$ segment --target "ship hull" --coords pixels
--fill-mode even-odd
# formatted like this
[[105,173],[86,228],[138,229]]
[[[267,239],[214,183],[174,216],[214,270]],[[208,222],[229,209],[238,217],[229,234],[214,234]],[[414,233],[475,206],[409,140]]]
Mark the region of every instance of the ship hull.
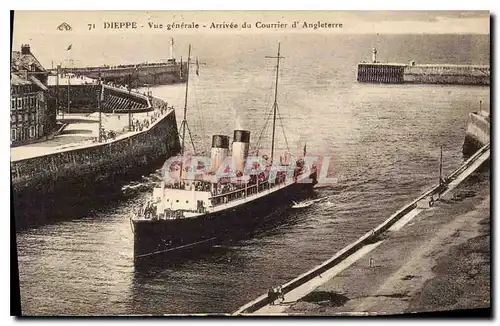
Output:
[[136,262],[160,255],[164,257],[177,257],[187,251],[192,251],[200,249],[225,239],[231,239],[248,233],[256,229],[264,222],[275,218],[279,213],[291,205],[293,200],[299,200],[310,194],[313,187],[313,183],[296,183],[265,196],[229,209],[193,218],[187,218],[171,220],[133,220],[134,238],[134,255]]

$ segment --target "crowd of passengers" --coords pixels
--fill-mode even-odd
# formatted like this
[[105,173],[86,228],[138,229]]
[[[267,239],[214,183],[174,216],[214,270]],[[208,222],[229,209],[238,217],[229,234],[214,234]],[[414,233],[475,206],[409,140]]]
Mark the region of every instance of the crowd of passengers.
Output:
[[[196,180],[191,182],[187,181],[177,181],[170,183],[165,184],[165,187],[173,189],[177,189],[201,191],[211,191],[213,196],[217,196],[238,191],[239,190],[244,190],[252,187],[253,186],[257,185],[257,175],[251,175],[247,184],[241,182],[232,183],[229,178],[226,180],[222,180],[216,183],[212,183],[207,181]],[[282,171],[279,171],[276,176],[275,180],[275,184],[280,184],[286,181],[286,172]],[[259,183],[261,184],[267,182],[267,176],[263,173],[259,173]]]
[[134,118],[132,120],[132,131],[141,131],[145,129],[149,128],[150,124],[152,124],[156,121],[162,116],[163,116],[166,111],[166,106],[162,107],[157,110],[153,111],[153,113],[148,117],[150,118],[145,118],[141,120]]

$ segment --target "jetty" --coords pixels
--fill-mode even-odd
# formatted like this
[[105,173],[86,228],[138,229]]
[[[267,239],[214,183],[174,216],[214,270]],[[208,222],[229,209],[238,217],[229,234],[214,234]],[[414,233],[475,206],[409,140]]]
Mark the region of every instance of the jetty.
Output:
[[469,113],[469,120],[467,125],[466,134],[462,150],[465,157],[467,157],[473,154],[486,143],[489,142],[491,125],[490,122],[490,111],[483,110],[482,106],[480,101],[480,107],[479,111]]
[[69,68],[64,69],[65,72],[81,75],[91,78],[97,79],[99,74],[104,81],[111,81],[120,84],[125,85],[129,83],[129,79],[132,78],[131,84],[135,86],[152,85],[161,85],[185,82],[186,76],[182,73],[187,71],[187,63],[171,61],[165,62],[136,64],[109,66],[81,67]]
[[[73,67],[75,66],[61,68],[62,72],[95,79],[100,79],[105,82],[110,82],[120,85],[131,85],[135,87],[145,86],[162,85],[186,82],[188,70],[188,63],[182,61],[182,56],[180,62],[175,59],[174,54],[174,41],[171,37],[170,48],[170,54],[169,59],[163,60],[159,62],[144,62],[132,64],[107,65],[80,67]],[[57,71],[53,69],[52,72]]]
[[[433,220],[433,214],[441,206],[447,209],[445,205],[459,197],[467,197],[467,193],[461,190],[460,185],[479,169],[489,163],[490,155],[490,143],[488,142],[447,177],[393,214],[381,224],[338,252],[328,260],[281,286],[284,299],[272,302],[266,293],[236,310],[232,315],[258,315],[309,314],[328,313],[342,315],[366,315],[404,312],[403,303],[398,308],[393,303],[387,304],[391,297],[409,299],[415,293],[399,292],[402,286],[399,282],[416,282],[422,269],[429,269],[433,266],[418,266],[418,261],[438,248],[443,249],[452,232],[460,232],[466,225],[475,223],[485,216],[476,216],[471,213],[461,214],[458,210],[439,213],[447,218]],[[352,297],[364,295],[368,301],[358,302],[355,309],[351,307],[342,307],[349,298],[344,296],[346,290]],[[483,200],[479,205],[482,213],[489,211],[489,192],[483,188]],[[327,303],[328,309],[320,305],[308,304],[311,301]],[[404,238],[408,228],[414,236]],[[418,225],[422,220],[429,224],[424,228]],[[386,304],[376,300],[378,295]],[[330,291],[320,291],[326,286]],[[484,307],[489,307],[489,302],[484,302]],[[413,221],[420,215],[419,221]],[[330,307],[341,307],[336,310]]]
[[[161,99],[127,89],[122,86],[104,84],[89,78],[67,74],[64,76],[49,76],[48,88],[58,103],[57,123],[59,127],[54,133],[21,145],[11,147],[11,166],[12,188],[16,215],[15,224],[17,229],[40,224],[50,220],[54,214],[91,201],[99,192],[109,192],[121,188],[122,184],[155,170],[161,166],[168,157],[177,154],[180,145],[174,109]],[[56,79],[55,86],[52,79]]]
[[357,81],[363,83],[403,84],[440,84],[471,85],[486,86],[490,85],[490,67],[487,65],[469,65],[447,64],[416,64],[415,61],[411,61],[407,64],[401,63],[385,63],[377,61],[377,51],[374,47],[372,62],[364,62],[358,63],[357,77]]

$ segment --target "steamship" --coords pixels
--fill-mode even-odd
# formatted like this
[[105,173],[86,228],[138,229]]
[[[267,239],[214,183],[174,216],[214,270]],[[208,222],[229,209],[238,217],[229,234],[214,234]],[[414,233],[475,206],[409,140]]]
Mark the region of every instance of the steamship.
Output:
[[[152,193],[132,215],[131,222],[134,235],[134,256],[135,260],[161,254],[173,255],[188,250],[208,245],[237,233],[250,229],[279,211],[308,194],[317,182],[317,169],[315,165],[308,166],[305,161],[306,149],[304,144],[304,158],[293,159],[289,151],[285,152],[280,158],[279,164],[273,162],[275,139],[276,118],[278,106],[277,98],[278,75],[280,59],[280,46],[278,45],[277,59],[274,103],[272,107],[273,124],[272,129],[271,156],[249,156],[250,138],[250,131],[238,129],[234,131],[231,149],[229,135],[213,135],[211,148],[210,167],[196,161],[189,164],[184,154],[186,127],[190,135],[186,118],[188,89],[189,85],[189,68],[186,84],[186,94],[183,120],[181,125],[182,133],[181,153],[176,164],[164,164],[162,183],[153,189]],[[191,46],[189,46],[188,67],[190,66]],[[199,168],[209,172],[195,173]]]

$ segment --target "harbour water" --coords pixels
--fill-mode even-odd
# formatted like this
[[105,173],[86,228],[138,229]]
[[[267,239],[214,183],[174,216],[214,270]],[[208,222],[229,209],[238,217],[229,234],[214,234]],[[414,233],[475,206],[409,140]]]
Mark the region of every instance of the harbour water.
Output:
[[[178,52],[192,42],[194,53],[203,64],[198,75],[191,77],[188,118],[197,151],[208,152],[212,133],[232,135],[232,129],[247,128],[251,131],[251,142],[255,145],[272,103],[273,69],[274,61],[263,57],[274,54],[279,40],[284,54],[279,92],[279,108],[291,153],[300,154],[306,141],[308,153],[329,157],[329,175],[338,179],[334,184],[318,185],[316,197],[332,196],[303,209],[289,209],[275,222],[244,238],[224,243],[205,253],[171,264],[160,259],[148,265],[133,266],[133,235],[129,220],[130,212],[148,193],[140,193],[130,198],[107,199],[103,193],[98,203],[61,221],[17,232],[17,240],[22,310],[24,315],[89,315],[193,313],[229,312],[266,291],[271,286],[284,283],[321,262],[374,226],[437,181],[440,149],[443,145],[444,173],[450,172],[462,162],[461,148],[464,137],[468,113],[478,109],[481,99],[485,108],[489,106],[489,87],[426,85],[377,85],[356,83],[357,61],[369,60],[371,46],[378,46],[381,61],[405,62],[411,60],[429,63],[483,64],[489,63],[489,37],[449,35],[429,36],[361,36],[281,33],[260,37],[224,35],[228,45],[224,51],[211,47],[210,39],[191,36],[176,40]],[[164,99],[180,111],[183,105],[184,85],[170,85],[152,88],[153,95]],[[162,47],[146,37],[128,53],[141,62],[143,53],[160,56]],[[119,57],[120,51],[130,45],[116,43],[108,57]],[[287,147],[278,127],[278,154]],[[98,38],[92,45],[101,52]],[[269,142],[268,134],[262,141],[265,148]]]

